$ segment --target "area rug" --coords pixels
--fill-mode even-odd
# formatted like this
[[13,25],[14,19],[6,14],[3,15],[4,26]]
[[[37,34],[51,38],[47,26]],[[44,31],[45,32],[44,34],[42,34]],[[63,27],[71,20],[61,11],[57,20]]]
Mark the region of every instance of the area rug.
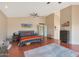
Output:
[[40,47],[30,50],[24,52],[24,56],[27,57],[74,57],[78,56],[77,52],[76,52],[72,50],[61,46],[53,43],[45,46]]

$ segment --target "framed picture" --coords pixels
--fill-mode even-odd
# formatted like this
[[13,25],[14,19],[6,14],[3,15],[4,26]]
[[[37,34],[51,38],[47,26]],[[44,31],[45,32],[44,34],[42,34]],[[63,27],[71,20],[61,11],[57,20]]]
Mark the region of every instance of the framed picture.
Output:
[[21,24],[22,27],[27,28],[31,28],[32,26],[32,24]]

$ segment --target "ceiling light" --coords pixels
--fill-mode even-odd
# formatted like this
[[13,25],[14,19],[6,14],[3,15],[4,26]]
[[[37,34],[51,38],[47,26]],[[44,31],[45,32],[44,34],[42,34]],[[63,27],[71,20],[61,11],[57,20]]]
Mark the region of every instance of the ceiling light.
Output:
[[60,4],[63,2],[58,2]]
[[47,2],[47,4],[50,4],[52,2]]

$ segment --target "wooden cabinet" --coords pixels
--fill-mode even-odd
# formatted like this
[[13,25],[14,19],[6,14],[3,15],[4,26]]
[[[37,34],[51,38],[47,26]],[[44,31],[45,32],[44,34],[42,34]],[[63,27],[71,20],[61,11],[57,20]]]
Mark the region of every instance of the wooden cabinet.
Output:
[[60,41],[64,43],[68,43],[69,39],[69,31],[63,30],[61,30],[60,33]]

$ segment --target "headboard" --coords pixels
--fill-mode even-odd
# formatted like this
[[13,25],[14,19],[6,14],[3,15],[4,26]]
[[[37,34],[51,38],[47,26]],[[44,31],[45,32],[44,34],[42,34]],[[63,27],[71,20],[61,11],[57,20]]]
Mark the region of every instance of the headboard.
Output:
[[34,31],[19,31],[20,38],[21,37],[31,36],[35,35]]

